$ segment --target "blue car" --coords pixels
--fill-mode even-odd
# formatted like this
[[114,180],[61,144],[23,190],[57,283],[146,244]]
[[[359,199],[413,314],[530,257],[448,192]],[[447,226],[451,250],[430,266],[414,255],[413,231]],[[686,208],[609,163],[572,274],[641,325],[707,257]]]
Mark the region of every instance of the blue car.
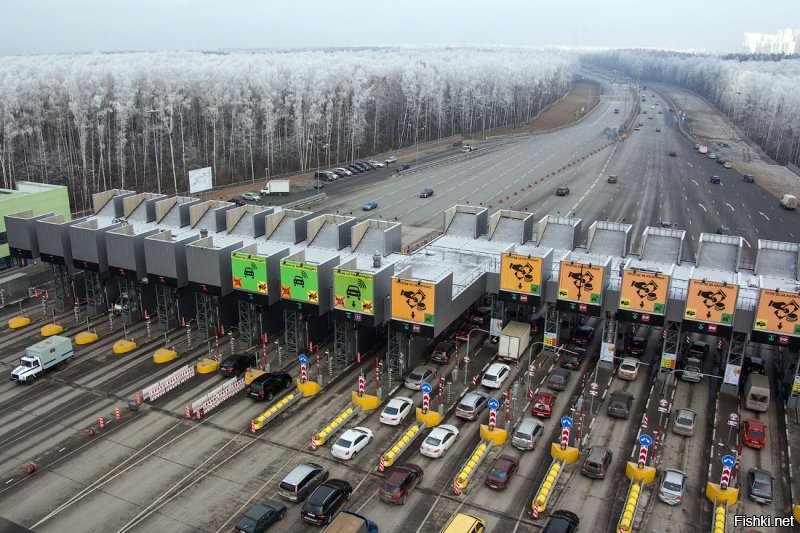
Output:
[[375,209],[379,206],[378,205],[377,201],[371,201],[364,204],[363,203],[362,210],[365,211],[370,211]]

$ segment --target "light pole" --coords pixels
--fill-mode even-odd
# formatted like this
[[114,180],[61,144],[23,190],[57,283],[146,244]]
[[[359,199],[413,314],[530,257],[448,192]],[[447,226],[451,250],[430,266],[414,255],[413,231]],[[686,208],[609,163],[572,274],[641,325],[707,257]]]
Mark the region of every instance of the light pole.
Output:
[[[156,149],[157,140],[156,139],[156,133],[155,129],[156,127],[155,118],[153,118],[153,137],[154,141],[153,148],[154,159],[156,168],[157,178],[157,190],[158,194],[161,194],[161,185],[160,168],[158,155]],[[148,114],[152,114],[157,113],[157,110],[148,110]]]
[[478,328],[474,328],[468,332],[467,337],[466,350],[464,360],[464,384],[467,385],[468,375],[468,371],[469,353],[470,339],[472,334],[477,331],[484,332],[488,334],[492,334],[488,331],[483,329]]

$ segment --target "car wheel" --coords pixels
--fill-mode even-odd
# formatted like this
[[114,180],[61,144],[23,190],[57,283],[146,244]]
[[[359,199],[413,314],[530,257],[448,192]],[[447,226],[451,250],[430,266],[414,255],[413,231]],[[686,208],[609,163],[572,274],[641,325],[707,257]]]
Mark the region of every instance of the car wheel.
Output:
[[399,503],[400,505],[404,505],[406,502],[407,495],[404,495],[401,499]]
[[274,395],[271,391],[267,396],[267,400],[269,401],[273,400]]
[[285,509],[281,511],[278,516],[278,520],[282,520],[285,516]]

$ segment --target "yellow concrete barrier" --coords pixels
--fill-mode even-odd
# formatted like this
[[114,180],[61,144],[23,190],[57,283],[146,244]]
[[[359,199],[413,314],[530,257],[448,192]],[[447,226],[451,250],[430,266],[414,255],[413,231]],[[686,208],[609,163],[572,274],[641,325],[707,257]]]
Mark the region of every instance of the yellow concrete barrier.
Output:
[[454,480],[454,484],[458,484],[461,490],[466,489],[469,481],[474,473],[493,445],[492,441],[481,442],[474,450],[470,457]]
[[99,339],[99,335],[95,332],[88,331],[84,331],[77,334],[74,340],[77,345],[83,345],[90,344],[97,341]]
[[357,392],[353,391],[351,394],[352,401],[355,405],[359,405],[363,411],[370,411],[375,409],[381,404],[381,400],[376,396],[365,394],[363,396],[359,396]]
[[356,407],[350,404],[340,412],[320,431],[313,436],[313,438],[317,446],[322,446],[327,440],[331,436],[348,420],[353,417],[356,412]]
[[537,509],[537,514],[546,510],[548,498],[556,482],[562,467],[562,463],[555,459],[551,464],[539,489],[532,503],[532,508]]
[[62,333],[64,329],[62,325],[53,323],[49,323],[42,327],[40,331],[41,336],[48,337]]
[[496,427],[494,429],[490,429],[488,425],[480,425],[480,436],[482,440],[487,441],[491,440],[494,445],[502,445],[507,441],[508,435],[507,431]]
[[727,516],[726,515],[726,507],[723,505],[717,505],[714,509],[714,513],[712,517],[712,533],[725,533],[726,527]]
[[291,392],[272,405],[269,409],[256,418],[254,420],[254,425],[256,429],[261,429],[267,419],[287,405],[290,402],[295,399],[295,392]]
[[122,354],[127,353],[131,351],[137,347],[136,343],[132,341],[123,339],[116,341],[113,345],[113,353],[118,354]]
[[422,424],[424,423],[427,427],[433,427],[437,426],[441,423],[442,419],[442,415],[438,413],[438,411],[429,410],[428,413],[423,413],[421,408],[416,408],[416,418],[419,423]]
[[551,457],[559,462],[564,461],[568,464],[574,463],[579,457],[580,452],[577,448],[571,447],[561,448],[560,444],[556,443],[551,443]]
[[626,463],[626,476],[632,481],[646,484],[646,485],[651,483],[655,480],[656,474],[656,468],[647,466],[640,468],[637,463],[631,462],[630,461]]
[[800,523],[800,504],[798,504],[793,506],[793,518],[794,516],[796,522]]
[[176,359],[178,355],[177,351],[165,348],[158,348],[154,353],[153,357],[154,363],[159,364],[167,363],[172,361]]
[[216,372],[219,368],[220,362],[213,359],[203,358],[196,366],[197,374],[208,374]]
[[261,375],[265,374],[266,372],[261,370],[255,369],[249,369],[246,371],[244,379],[247,385],[251,384],[254,379]]
[[738,489],[729,487],[723,491],[718,483],[707,482],[706,491],[706,497],[713,503],[719,504],[725,502],[729,507],[736,504],[738,499]]
[[8,327],[11,329],[18,329],[30,325],[31,321],[30,317],[22,316],[15,316],[8,320]]
[[623,508],[623,512],[618,523],[618,531],[631,531],[639,498],[641,494],[641,490],[642,486],[636,482],[632,481]]
[[400,456],[409,443],[417,437],[420,430],[426,426],[422,425],[417,425],[415,424],[408,429],[382,457],[383,461],[384,467],[389,467],[393,465],[396,458]]
[[315,381],[308,380],[303,384],[298,378],[297,383],[297,390],[303,393],[303,396],[306,397],[312,396],[318,394],[321,390],[321,386]]

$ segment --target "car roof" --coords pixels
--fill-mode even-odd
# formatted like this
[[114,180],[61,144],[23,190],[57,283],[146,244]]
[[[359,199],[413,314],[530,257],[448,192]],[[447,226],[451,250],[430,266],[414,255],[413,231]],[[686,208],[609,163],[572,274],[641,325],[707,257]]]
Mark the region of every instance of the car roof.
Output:
[[615,390],[617,391],[613,391],[611,395],[613,399],[621,400],[624,399],[629,399],[633,397],[632,394],[626,391],[622,390]]
[[536,426],[543,426],[544,424],[539,419],[531,417],[525,417],[520,423],[517,430],[526,430],[531,429]]
[[348,438],[348,440],[352,440],[365,434],[360,431],[359,432],[359,428],[349,428],[340,436],[343,438]]
[[299,463],[284,479],[286,482],[293,485],[297,483],[303,479],[307,474],[316,469],[321,469],[325,468],[320,465],[313,463]]
[[405,397],[399,396],[401,397],[397,397],[393,398],[388,402],[387,407],[390,406],[400,405],[409,403],[413,404],[413,400],[407,397]]
[[742,422],[747,424],[753,429],[764,429],[765,427],[764,423],[758,420],[754,419],[746,419]]
[[667,478],[672,479],[680,477],[685,478],[689,476],[685,472],[675,469],[666,469],[664,471],[664,475],[665,481]]
[[626,357],[622,360],[621,364],[630,364],[637,365],[638,367],[639,361],[639,360],[635,358],[631,357]]
[[475,403],[479,397],[485,399],[489,396],[479,391],[470,391],[463,397],[461,403]]
[[518,460],[516,458],[506,455],[501,455],[496,458],[494,462],[494,466],[497,467],[500,465],[507,467],[513,464],[518,464]]
[[445,424],[445,425],[436,426],[431,432],[428,436],[436,435],[437,437],[441,434],[446,434],[453,433],[457,434],[459,433],[458,429],[454,426]]
[[495,361],[487,370],[487,372],[496,371],[503,368],[508,369],[510,369],[510,366],[502,363],[496,362]]
[[549,400],[555,399],[555,395],[550,393],[544,392],[539,392],[536,398],[537,402]]

